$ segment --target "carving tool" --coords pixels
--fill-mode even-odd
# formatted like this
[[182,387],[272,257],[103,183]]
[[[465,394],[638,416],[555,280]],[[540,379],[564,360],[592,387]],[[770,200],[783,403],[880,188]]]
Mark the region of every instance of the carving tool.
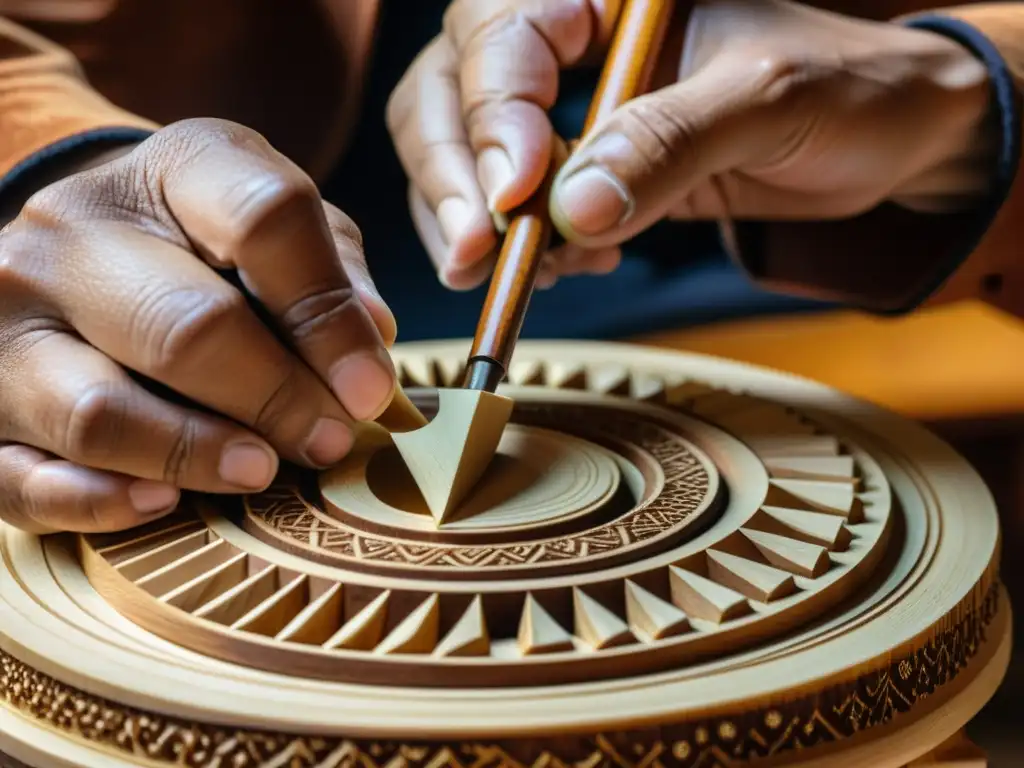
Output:
[[[512,400],[494,393],[507,372],[534,286],[541,259],[549,247],[553,228],[548,211],[549,188],[566,155],[564,145],[558,141],[544,185],[511,217],[469,357],[464,387],[444,392],[436,418],[425,427],[391,433],[439,528],[449,519],[489,467],[512,411]],[[627,0],[617,23],[610,51],[586,119],[583,134],[628,100],[646,91],[674,8],[673,0]],[[408,418],[400,403],[394,406],[402,420]]]
[[[556,154],[553,159],[551,172],[542,188],[512,215],[489,288],[467,364],[464,388],[494,393],[507,373],[534,287],[541,260],[550,243],[553,227],[548,214],[548,199],[551,182],[560,164]],[[659,52],[675,7],[675,0],[627,0],[618,20],[609,53],[587,115],[582,134],[586,136],[596,123],[625,103],[648,90]]]

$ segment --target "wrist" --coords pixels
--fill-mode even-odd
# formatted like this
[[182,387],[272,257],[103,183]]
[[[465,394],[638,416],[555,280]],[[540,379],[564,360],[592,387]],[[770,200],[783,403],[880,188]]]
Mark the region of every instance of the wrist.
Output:
[[986,65],[974,52],[959,42],[929,28],[913,30],[913,34],[926,35],[936,40],[940,54],[926,63],[929,86],[943,103],[943,119],[921,127],[921,143],[930,150],[921,171],[895,189],[890,199],[900,206],[923,213],[953,212],[972,209],[990,195],[997,173],[1002,134],[998,105],[993,97],[992,82]]

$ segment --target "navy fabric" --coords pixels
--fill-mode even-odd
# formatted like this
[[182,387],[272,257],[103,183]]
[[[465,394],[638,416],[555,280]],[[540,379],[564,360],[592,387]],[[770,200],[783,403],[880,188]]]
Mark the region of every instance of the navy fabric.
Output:
[[991,88],[993,116],[1000,132],[997,157],[989,193],[977,206],[973,217],[955,243],[950,244],[949,253],[929,284],[925,285],[918,301],[891,314],[902,314],[914,309],[926,300],[954,273],[979,245],[1009,195],[1021,163],[1022,111],[1021,98],[1010,70],[997,48],[976,28],[961,20],[930,14],[911,20],[908,26],[941,34],[954,40],[972,52],[987,67]]
[[[439,31],[446,0],[422,0],[416,3],[385,3],[380,42],[365,110],[352,153],[324,188],[325,196],[352,216],[363,232],[371,271],[383,296],[397,316],[400,341],[473,335],[487,288],[458,294],[441,286],[415,232],[407,208],[406,179],[395,156],[384,122],[386,99],[414,57]],[[522,336],[536,338],[612,338],[742,316],[819,309],[826,305],[766,293],[753,287],[726,256],[714,226],[665,223],[627,245],[623,264],[613,275],[564,279],[552,290],[535,292]],[[564,79],[561,98],[551,117],[562,136],[578,135],[598,72],[573,72]]]

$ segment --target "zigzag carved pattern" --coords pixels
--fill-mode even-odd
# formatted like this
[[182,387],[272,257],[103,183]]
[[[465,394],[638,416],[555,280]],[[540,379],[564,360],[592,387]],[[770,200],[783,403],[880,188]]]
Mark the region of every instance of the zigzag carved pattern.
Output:
[[965,605],[952,615],[959,617],[921,649],[850,682],[772,706],[705,720],[655,726],[644,730],[493,742],[407,743],[282,734],[227,728],[180,720],[125,707],[61,683],[0,650],[0,704],[41,725],[127,759],[144,758],[162,765],[189,768],[269,768],[273,766],[293,768],[611,768],[716,768],[835,742],[893,720],[948,683],[971,661],[986,640],[987,629],[999,610],[999,585],[995,582],[983,599]]
[[667,479],[661,495],[604,525],[551,540],[487,545],[459,545],[400,541],[351,528],[342,522],[318,517],[297,489],[278,485],[247,499],[248,512],[281,536],[332,555],[368,561],[441,568],[495,568],[571,561],[601,556],[659,537],[667,538],[707,502],[710,488],[708,469],[682,438],[655,424],[638,420],[612,408],[579,406],[554,408],[527,404],[517,406],[516,415],[518,422],[548,427],[567,424],[584,424],[596,434],[623,440],[649,453],[660,465]]

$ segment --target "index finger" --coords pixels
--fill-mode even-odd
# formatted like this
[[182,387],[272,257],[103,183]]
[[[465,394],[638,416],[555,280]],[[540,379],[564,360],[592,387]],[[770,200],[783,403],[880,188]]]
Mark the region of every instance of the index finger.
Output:
[[459,78],[463,111],[471,146],[478,158],[481,182],[492,211],[507,212],[525,202],[542,183],[550,161],[553,130],[546,114],[557,99],[560,70],[580,61],[605,28],[604,20],[620,3],[610,0],[454,0],[445,15],[444,30],[460,60]]
[[[378,328],[345,270],[317,188],[308,176],[256,134],[232,125],[222,129],[223,136],[211,138],[192,160],[178,165],[163,179],[163,195],[168,207],[193,244],[207,253],[215,263],[236,268],[247,291],[271,314],[284,337],[327,384],[351,417],[368,421],[379,415],[390,402],[395,386],[395,371]],[[352,242],[345,259],[361,258],[361,243]]]

